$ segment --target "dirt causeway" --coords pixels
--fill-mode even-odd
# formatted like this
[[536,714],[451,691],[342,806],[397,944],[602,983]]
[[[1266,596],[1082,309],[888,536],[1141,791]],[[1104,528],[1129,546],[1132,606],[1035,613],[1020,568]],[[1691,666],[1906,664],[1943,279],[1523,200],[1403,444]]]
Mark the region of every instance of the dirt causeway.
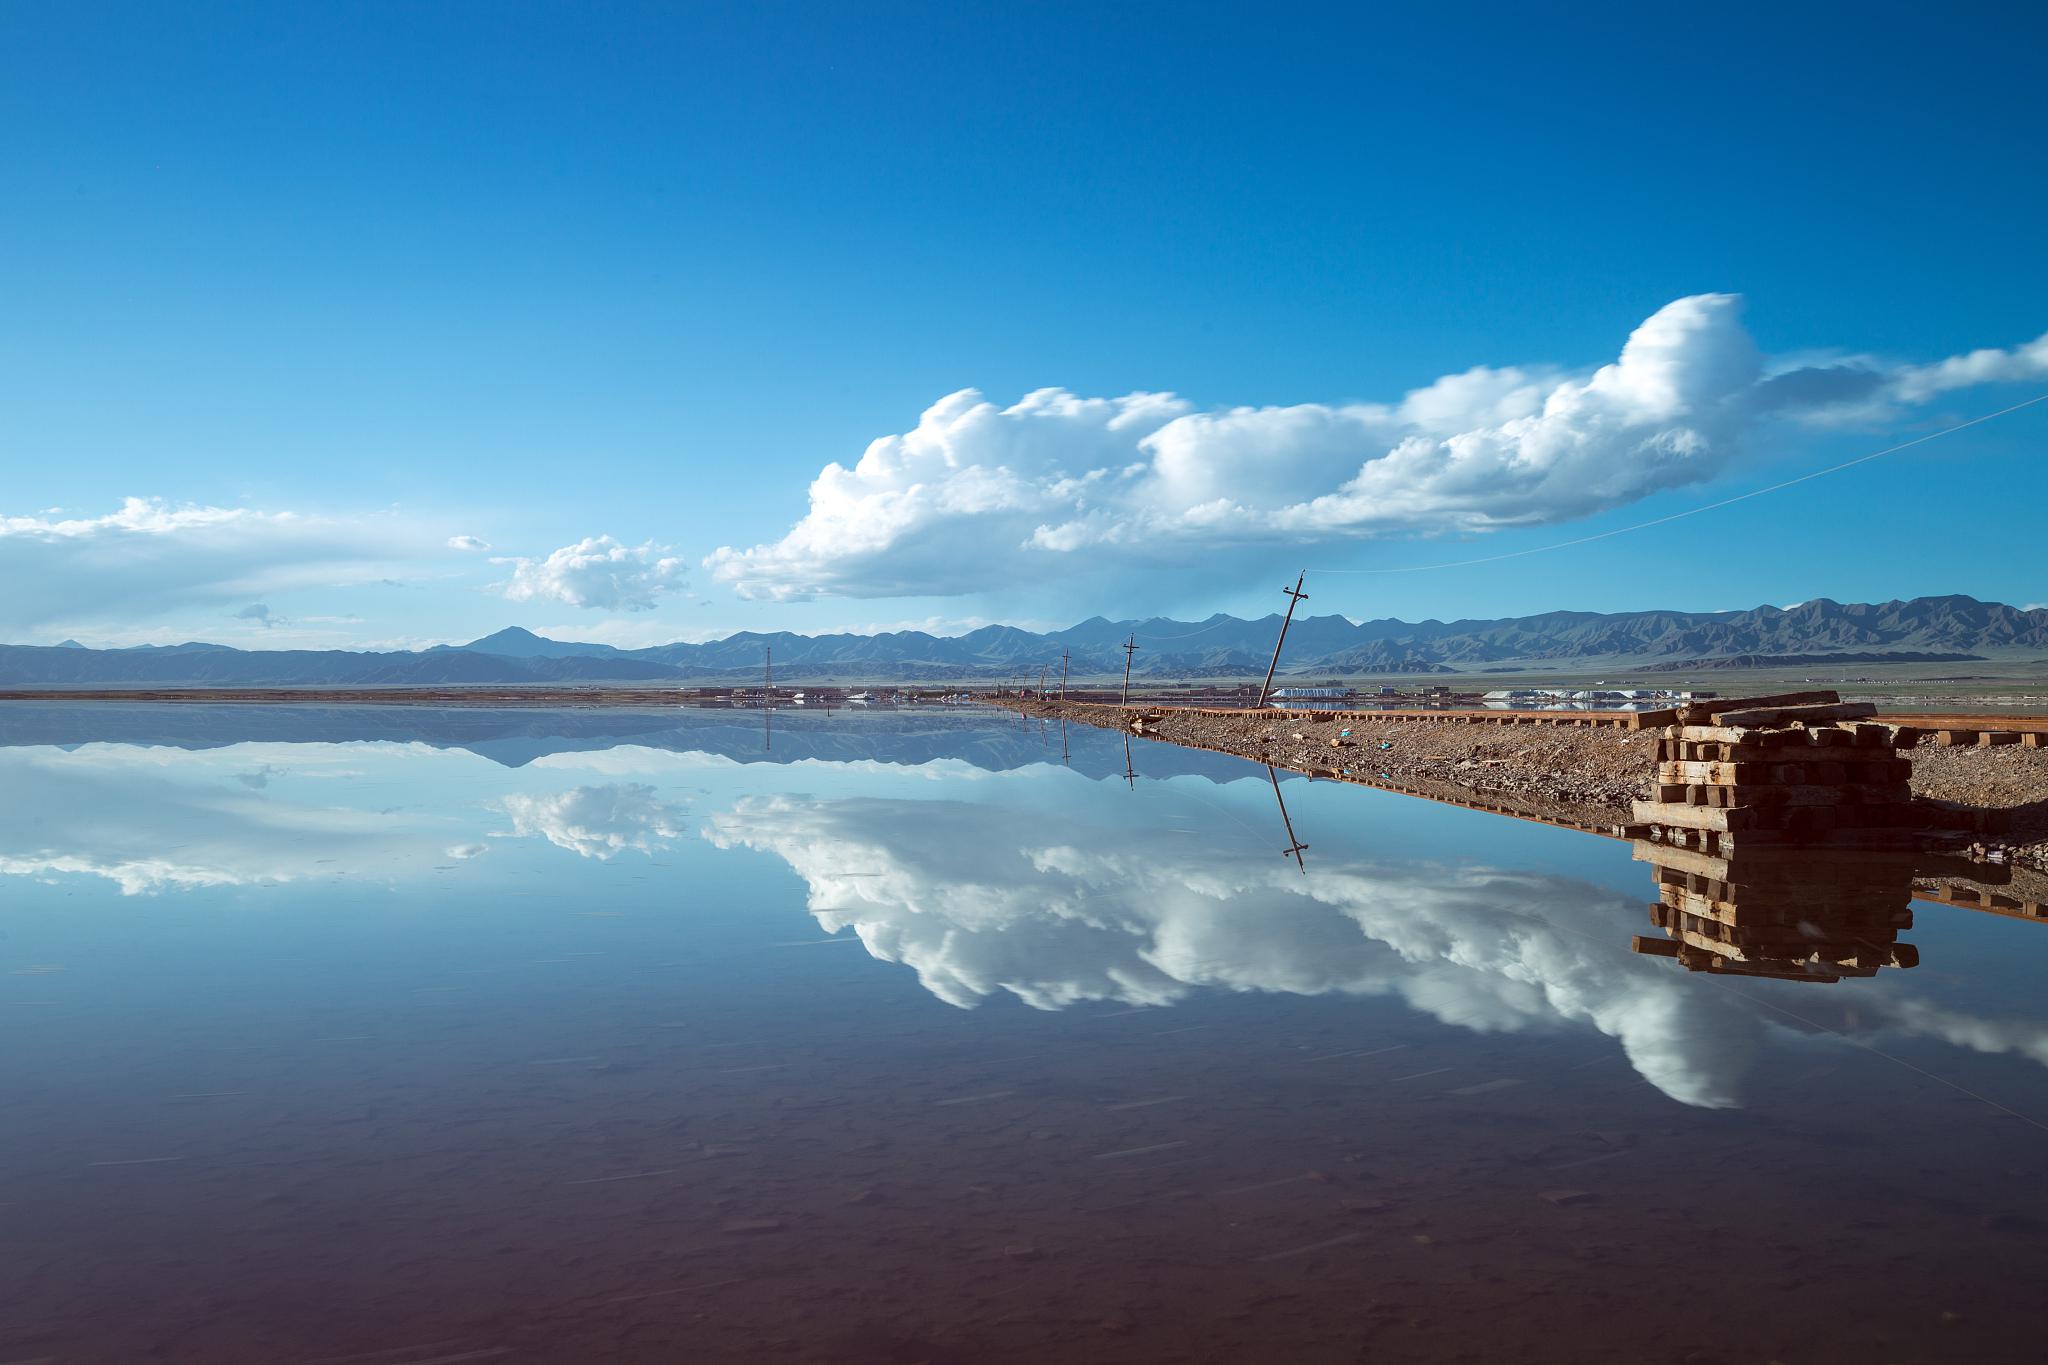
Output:
[[[1445,720],[1304,719],[1298,715],[1225,715],[1146,708],[1148,738],[1226,752],[1298,772],[1335,775],[1584,826],[1605,827],[1629,823],[1631,801],[1647,797],[1655,774],[1657,730],[1541,725],[1500,726]],[[2048,749],[1921,746],[1912,751],[1914,796],[2004,812],[2005,830],[1982,839],[1985,849],[2037,867],[2048,867]],[[1116,705],[1027,701],[1017,705],[1027,714],[1057,716],[1105,728],[1125,729],[1130,712]]]

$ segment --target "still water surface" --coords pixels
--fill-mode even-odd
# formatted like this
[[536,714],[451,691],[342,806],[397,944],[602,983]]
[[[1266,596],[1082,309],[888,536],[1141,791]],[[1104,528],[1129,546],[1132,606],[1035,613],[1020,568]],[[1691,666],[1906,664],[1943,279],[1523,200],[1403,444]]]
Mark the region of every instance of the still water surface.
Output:
[[[1720,973],[1641,952],[1660,873],[1630,845],[1141,742],[984,713],[828,715],[711,713],[6,705],[0,719],[0,1362],[909,1361],[2017,1361],[2039,1359],[2048,1259],[2048,925],[1917,901],[1901,923],[1911,873],[1790,869],[1754,897],[1819,909],[1740,931]],[[1779,921],[1853,959],[1837,980],[1780,980]]]

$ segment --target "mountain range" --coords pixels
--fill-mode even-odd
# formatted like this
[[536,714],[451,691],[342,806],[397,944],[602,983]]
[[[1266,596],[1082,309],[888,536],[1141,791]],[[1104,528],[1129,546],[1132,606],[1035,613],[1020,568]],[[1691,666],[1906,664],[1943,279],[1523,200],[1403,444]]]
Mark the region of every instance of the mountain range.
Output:
[[[1263,675],[1281,621],[1278,615],[1250,620],[1219,614],[1202,621],[1093,619],[1045,634],[995,624],[955,637],[914,631],[859,634],[738,633],[720,640],[625,649],[603,644],[552,640],[515,626],[464,644],[394,652],[247,650],[206,643],[91,650],[69,640],[58,646],[0,645],[0,687],[177,685],[232,686],[691,683],[747,684],[759,678],[771,649],[777,683],[984,680],[1034,675],[1068,652],[1074,678],[1122,674],[1126,639],[1137,641],[1134,672],[1154,677],[1213,678]],[[1960,595],[1846,605],[1821,598],[1792,607],[1723,612],[1554,612],[1519,618],[1410,623],[1390,618],[1357,622],[1337,615],[1298,618],[1289,629],[1283,672],[1297,677],[1505,672],[1548,665],[1711,667],[1773,658],[1808,663],[2048,657],[2048,608],[2023,609]]]

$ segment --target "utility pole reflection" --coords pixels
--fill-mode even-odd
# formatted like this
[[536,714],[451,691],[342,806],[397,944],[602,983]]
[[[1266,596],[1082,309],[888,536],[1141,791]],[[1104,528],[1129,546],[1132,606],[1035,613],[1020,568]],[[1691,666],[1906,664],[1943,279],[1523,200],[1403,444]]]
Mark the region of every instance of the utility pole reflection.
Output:
[[1288,840],[1290,845],[1282,851],[1282,856],[1290,856],[1296,861],[1301,871],[1305,876],[1305,861],[1302,856],[1309,846],[1299,841],[1292,827],[1290,818],[1282,795],[1275,768],[1269,763],[1267,768]]

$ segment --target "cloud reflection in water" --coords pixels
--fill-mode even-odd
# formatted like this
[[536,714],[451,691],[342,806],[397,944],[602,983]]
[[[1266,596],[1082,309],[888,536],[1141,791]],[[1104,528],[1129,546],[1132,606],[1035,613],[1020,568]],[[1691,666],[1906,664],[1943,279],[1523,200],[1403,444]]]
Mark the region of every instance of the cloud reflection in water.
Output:
[[1089,809],[1111,793],[1091,786],[1057,815],[952,801],[751,797],[709,818],[705,836],[721,848],[746,846],[782,857],[808,884],[810,909],[826,930],[853,929],[875,957],[910,966],[934,996],[964,1008],[1005,992],[1043,1010],[1094,1000],[1159,1005],[1201,989],[1394,996],[1443,1022],[1483,1032],[1510,1032],[1588,1024],[1620,1042],[1637,1071],[1677,1101],[1705,1107],[1731,1107],[1763,1026],[1737,999],[1694,987],[1625,951],[1639,902],[1575,879],[1462,865],[1324,859],[1306,879],[1280,859],[1132,825],[1127,803],[1116,816]]

